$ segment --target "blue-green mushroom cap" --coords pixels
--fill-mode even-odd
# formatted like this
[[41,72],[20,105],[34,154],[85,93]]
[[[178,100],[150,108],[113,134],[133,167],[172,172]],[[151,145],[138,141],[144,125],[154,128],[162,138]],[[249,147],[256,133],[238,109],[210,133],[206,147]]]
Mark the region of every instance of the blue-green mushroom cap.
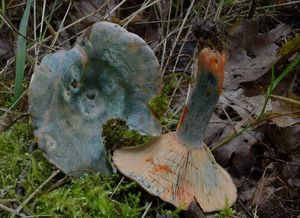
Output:
[[79,175],[88,171],[97,171],[106,175],[111,174],[111,168],[107,158],[102,135],[102,127],[109,119],[121,119],[126,121],[129,127],[144,134],[159,135],[161,131],[160,124],[151,112],[148,106],[148,101],[160,91],[161,83],[158,61],[153,52],[145,42],[138,36],[127,31],[118,25],[106,22],[100,22],[93,25],[72,49],[67,51],[60,51],[45,56],[33,74],[30,84],[29,93],[30,113],[35,129],[34,133],[40,147],[49,161],[67,174]]

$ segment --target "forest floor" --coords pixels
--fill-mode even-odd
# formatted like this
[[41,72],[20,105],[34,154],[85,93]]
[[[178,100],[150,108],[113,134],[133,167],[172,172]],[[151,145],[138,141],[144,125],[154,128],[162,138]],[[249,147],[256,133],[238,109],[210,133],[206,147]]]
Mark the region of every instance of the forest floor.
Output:
[[[185,0],[103,0],[87,1],[83,0],[69,1],[2,0],[0,10],[0,217],[157,217],[161,218],[186,217],[300,217],[300,55],[300,1],[246,1],[224,0],[215,1]],[[204,46],[221,46],[228,52],[223,91],[207,130],[205,141],[212,151],[218,163],[230,173],[238,190],[238,197],[235,204],[216,213],[204,214],[199,207],[195,206],[186,211],[178,209],[141,189],[137,184],[117,172],[111,177],[104,177],[96,173],[89,173],[80,178],[69,177],[49,163],[36,143],[28,109],[28,87],[35,68],[46,54],[63,49],[68,50],[76,43],[76,39],[86,29],[94,23],[103,20],[114,22],[143,38],[154,51],[159,61],[164,85],[161,93],[150,105],[160,120],[165,132],[175,130],[184,104],[195,61],[194,55],[197,48]],[[150,138],[129,130],[124,122],[111,120],[104,128],[103,133],[108,151],[113,150],[116,144],[131,146],[145,143]]]

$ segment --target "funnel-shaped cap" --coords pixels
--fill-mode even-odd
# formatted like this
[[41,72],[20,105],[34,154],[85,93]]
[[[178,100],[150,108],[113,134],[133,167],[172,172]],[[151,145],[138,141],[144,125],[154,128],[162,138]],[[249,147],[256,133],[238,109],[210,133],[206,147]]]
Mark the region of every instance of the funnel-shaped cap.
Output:
[[159,64],[153,52],[141,38],[134,34],[128,32],[118,25],[106,22],[100,22],[93,25],[75,47],[68,51],[61,51],[45,56],[33,75],[30,85],[29,94],[30,112],[39,146],[44,152],[49,161],[66,173],[79,175],[85,171],[98,171],[104,174],[109,174],[111,170],[106,158],[106,152],[104,148],[102,136],[102,126],[110,119],[118,118],[127,121],[129,127],[146,134],[159,135],[161,130],[160,125],[152,114],[148,107],[148,101],[159,92],[161,85],[160,81]]

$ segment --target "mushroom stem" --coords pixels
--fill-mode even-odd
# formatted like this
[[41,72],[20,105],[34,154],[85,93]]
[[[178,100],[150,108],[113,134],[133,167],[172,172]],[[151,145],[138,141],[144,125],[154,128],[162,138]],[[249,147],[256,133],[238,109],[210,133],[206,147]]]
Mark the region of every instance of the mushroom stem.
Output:
[[221,54],[213,51],[205,47],[200,53],[198,57],[198,68],[196,72],[195,79],[195,84],[190,93],[192,93],[188,97],[188,102],[185,106],[180,120],[177,127],[177,136],[182,142],[188,146],[195,147],[201,147],[203,144],[203,140],[206,129],[213,112],[215,106],[221,93],[222,89],[224,73],[225,57],[224,53]]
[[182,209],[187,210],[192,201],[196,201],[200,205],[204,212],[210,212],[222,209],[227,205],[231,206],[235,202],[237,195],[235,186],[230,176],[221,166],[217,164],[211,152],[203,142],[203,136],[215,105],[221,92],[224,74],[225,55],[214,52],[209,49],[203,49],[200,53],[195,85],[187,105],[184,109],[176,131],[164,134],[147,144],[135,147],[124,147],[115,151],[113,155],[113,160],[117,168],[126,176],[134,180],[148,192]]

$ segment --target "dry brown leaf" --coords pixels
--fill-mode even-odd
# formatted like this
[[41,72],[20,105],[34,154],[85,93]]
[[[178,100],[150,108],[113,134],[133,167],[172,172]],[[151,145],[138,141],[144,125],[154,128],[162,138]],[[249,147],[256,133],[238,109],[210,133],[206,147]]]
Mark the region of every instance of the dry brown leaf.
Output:
[[[251,97],[245,96],[243,88],[236,91],[225,91],[221,97],[219,101],[223,106],[225,108],[231,108],[244,120],[250,121],[249,118],[255,117],[259,116],[262,111],[265,100],[265,95],[259,95]],[[279,127],[286,127],[294,125],[300,122],[300,107],[296,105],[274,99],[270,99],[267,104],[265,111],[271,121],[275,123]]]
[[[247,131],[249,132],[243,134],[236,137],[226,144],[222,146],[214,151],[214,155],[218,163],[225,167],[231,167],[232,170],[234,170],[236,175],[240,177],[247,176],[250,172],[250,170],[253,164],[254,159],[254,155],[251,149],[254,144],[262,137],[262,133],[251,131]],[[212,147],[216,146],[220,143],[227,137],[234,133],[233,128],[228,124],[222,131],[220,136],[216,138],[216,139],[211,145]],[[209,128],[208,131],[212,129],[214,128]],[[208,136],[211,133],[207,132]]]
[[[219,101],[225,108],[228,106],[234,109],[237,113],[242,119],[249,119],[250,115],[254,115],[258,116],[261,112],[262,111],[265,99],[265,95],[259,95],[251,97],[249,97],[245,96],[245,93],[243,89],[239,89],[235,91],[225,91],[222,96],[221,96]],[[269,101],[266,107],[266,112],[270,111],[272,110],[272,106],[270,102]]]
[[269,127],[268,131],[266,133],[268,137],[274,145],[278,153],[287,154],[290,158],[293,162],[294,161],[300,165],[300,124],[284,128],[273,128]]
[[[116,5],[114,0],[106,1],[108,0],[79,0],[79,1],[73,3],[75,9],[77,13],[76,14],[77,19],[79,19],[90,14],[99,10],[97,13],[95,13],[87,18],[85,22],[87,26],[88,25],[94,23],[98,21],[105,15],[109,13],[109,18],[115,15],[115,13],[110,13],[110,12]],[[102,8],[100,11],[101,6]]]
[[272,117],[271,120],[279,127],[287,127],[292,126],[298,124],[300,124],[300,106],[295,104],[290,104],[286,102],[283,101],[271,100],[272,109],[272,113],[268,114]]
[[265,34],[260,34],[258,30],[259,25],[258,21],[253,20],[249,20],[244,22],[235,29],[232,32],[230,36],[229,59],[228,63],[226,67],[225,79],[224,88],[228,90],[236,90],[239,86],[240,83],[254,81],[261,77],[263,75],[271,68],[272,64],[276,62],[281,56],[276,56],[278,46],[274,42],[281,37],[286,35],[290,32],[290,28],[285,25],[279,25],[275,28]]
[[6,59],[12,56],[13,54],[13,49],[12,42],[13,44],[11,37],[10,39],[10,35],[6,33],[7,32],[1,30],[2,33],[0,35],[0,59]]

